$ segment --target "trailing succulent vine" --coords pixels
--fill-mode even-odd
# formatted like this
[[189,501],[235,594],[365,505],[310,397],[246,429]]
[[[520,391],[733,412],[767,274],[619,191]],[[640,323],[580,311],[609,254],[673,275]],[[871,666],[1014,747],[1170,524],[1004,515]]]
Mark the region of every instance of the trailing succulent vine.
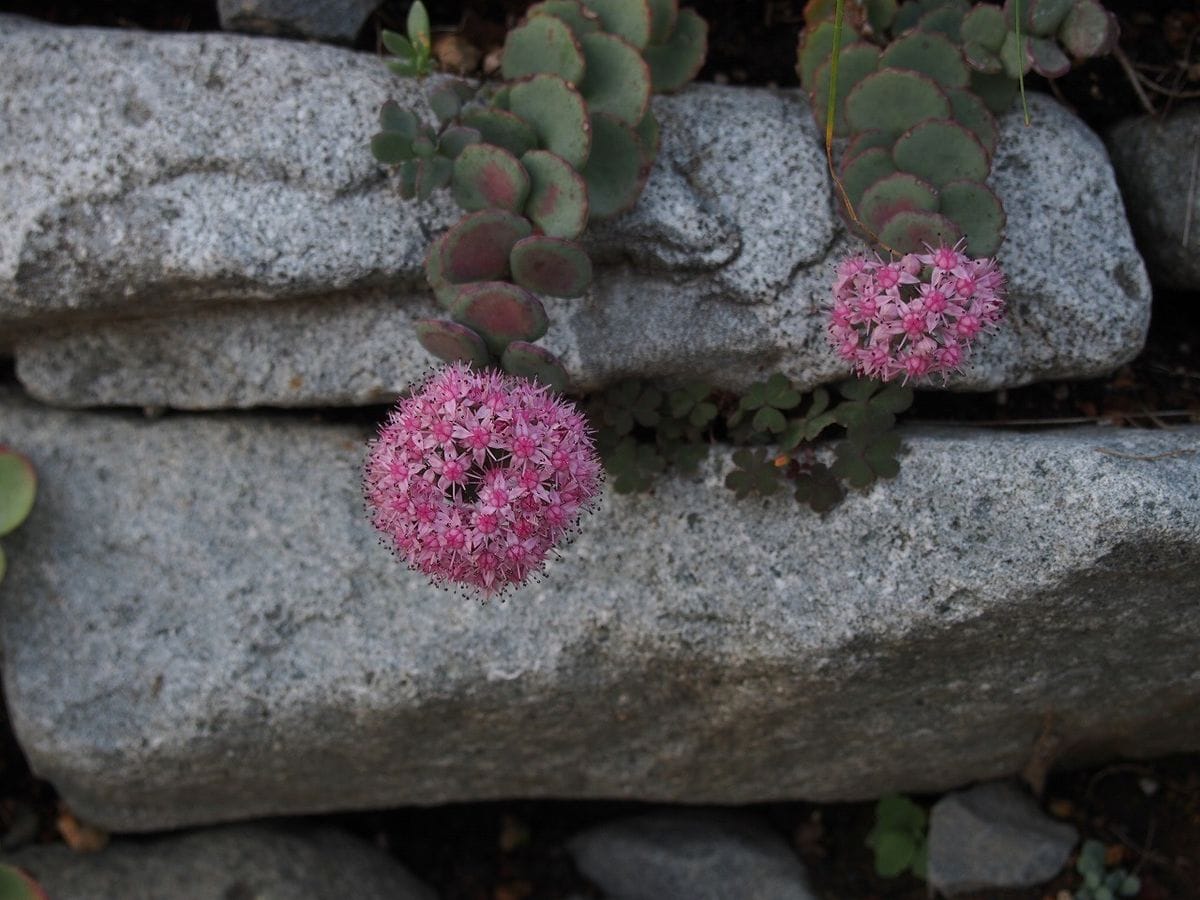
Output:
[[[677,0],[543,0],[530,7],[523,21],[508,33],[501,62],[502,83],[477,87],[460,81],[440,82],[428,98],[440,125],[436,131],[393,102],[384,104],[372,149],[378,161],[396,167],[402,197],[427,199],[435,189],[448,187],[465,215],[433,244],[426,259],[426,278],[449,318],[418,321],[417,338],[430,353],[446,361],[464,360],[478,367],[498,366],[510,374],[534,378],[560,391],[568,385],[567,372],[556,357],[537,343],[550,325],[540,296],[571,298],[584,295],[592,280],[592,264],[579,239],[589,223],[615,216],[633,207],[644,186],[659,147],[659,125],[650,108],[650,93],[677,91],[697,74],[706,53],[707,25],[692,9],[679,9]],[[385,32],[384,46],[404,51],[413,41]],[[402,54],[401,72],[412,68]]]
[[[863,236],[899,254],[920,252],[925,246],[953,245],[962,239],[971,257],[993,256],[1002,243],[1006,220],[1001,201],[986,184],[999,135],[994,116],[1011,108],[1022,76],[1032,71],[1051,79],[1066,74],[1074,60],[1104,55],[1116,44],[1116,19],[1095,0],[1006,0],[1003,7],[964,0],[868,0],[846,3],[846,28],[835,22],[836,0],[810,0],[805,10],[806,26],[799,39],[797,71],[819,124],[824,125],[833,99],[833,134],[846,140],[837,169],[851,226]],[[835,40],[838,44],[836,90],[830,99]]]

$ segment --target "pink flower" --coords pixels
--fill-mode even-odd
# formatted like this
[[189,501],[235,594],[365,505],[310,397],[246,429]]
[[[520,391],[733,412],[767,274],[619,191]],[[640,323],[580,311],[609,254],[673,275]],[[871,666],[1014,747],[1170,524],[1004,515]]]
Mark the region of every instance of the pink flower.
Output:
[[520,584],[542,570],[548,553],[577,529],[579,519],[598,494],[602,470],[586,420],[574,405],[533,382],[495,372],[477,372],[462,363],[444,367],[396,405],[370,446],[364,469],[364,492],[373,524],[411,568],[427,574],[435,584],[457,583],[488,597]]
[[980,333],[994,330],[1004,315],[1005,279],[994,258],[972,259],[962,252],[961,244],[954,247],[929,248],[928,254],[908,254],[896,263],[856,255],[838,263],[828,335],[839,356],[849,362],[858,374],[887,381],[897,378],[906,380],[959,371],[966,362],[971,343]]

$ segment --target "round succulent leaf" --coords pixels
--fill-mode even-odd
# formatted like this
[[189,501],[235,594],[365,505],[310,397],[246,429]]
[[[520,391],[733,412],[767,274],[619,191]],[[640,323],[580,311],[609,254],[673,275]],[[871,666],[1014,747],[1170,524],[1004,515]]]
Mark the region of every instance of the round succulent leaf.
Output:
[[593,151],[587,163],[580,171],[587,185],[589,209],[589,221],[597,221],[612,217],[628,210],[636,203],[648,171],[642,164],[643,150],[634,130],[614,116],[604,113],[596,113],[591,117],[593,145]]
[[1057,31],[1074,5],[1075,0],[1025,0],[1025,23],[1032,34],[1042,37],[1049,37]]
[[543,336],[548,328],[548,319],[541,301],[534,295],[520,286],[502,281],[472,283],[461,287],[450,311],[454,320],[480,335],[491,352],[499,357],[507,345],[516,340],[532,342]]
[[515,80],[526,76],[545,73],[557,75],[569,83],[577,84],[582,79],[585,69],[585,60],[580,44],[571,28],[562,20],[553,16],[536,16],[528,19],[507,33],[500,71],[506,80]]
[[643,166],[648,170],[652,167],[661,145],[661,128],[651,109],[647,109],[646,113],[637,125],[635,130],[641,145]]
[[905,172],[897,172],[883,178],[866,190],[858,207],[858,213],[862,221],[876,233],[882,230],[886,223],[899,212],[915,210],[938,211],[938,196],[933,187],[915,176]]
[[381,106],[379,119],[381,131],[397,133],[411,140],[418,134],[419,123],[417,117],[409,110],[402,108],[394,101],[388,100]]
[[524,213],[547,235],[559,238],[574,238],[582,233],[587,224],[589,208],[587,184],[582,176],[562,158],[548,151],[534,149],[520,158],[530,177],[531,189]]
[[661,44],[666,42],[675,31],[679,10],[678,0],[649,0],[649,6],[651,14],[651,23],[649,39],[649,44]]
[[398,132],[383,131],[373,136],[371,143],[371,151],[377,161],[386,165],[397,165],[414,157],[414,152],[411,139]]
[[997,51],[993,51],[976,42],[967,42],[963,47],[963,57],[970,68],[977,72],[982,72],[990,74],[998,74],[1003,72],[1003,65]]
[[924,5],[914,0],[901,3],[892,24],[892,33],[898,35],[915,27],[920,19],[928,10]]
[[646,47],[642,53],[650,69],[653,91],[661,93],[670,93],[680,90],[698,74],[707,55],[708,37],[708,26],[706,21],[692,9],[683,9],[679,13],[675,29],[667,42]]
[[841,179],[843,187],[853,204],[857,207],[867,189],[882,178],[897,171],[888,148],[872,147],[853,157],[847,157],[842,165]]
[[826,19],[833,19],[836,12],[836,0],[807,0],[803,7],[802,15],[805,22],[814,24]]
[[430,158],[418,160],[415,183],[415,195],[418,200],[423,201],[428,200],[434,191],[448,185],[453,174],[453,164],[450,160],[440,156],[435,156]]
[[1071,8],[1059,29],[1058,36],[1068,51],[1076,58],[1088,58],[1106,54],[1115,46],[1119,33],[1116,20],[1102,5],[1094,0],[1077,0]]
[[941,244],[952,245],[958,241],[962,235],[957,225],[945,216],[938,213],[923,211],[907,211],[898,213],[891,218],[878,235],[879,239],[890,248],[901,253],[924,252],[927,246],[937,246]]
[[1018,86],[1017,82],[1003,74],[996,73],[972,72],[970,90],[984,101],[990,111],[997,115],[1005,113],[1011,108],[1018,91]]
[[437,259],[437,274],[452,285],[495,280],[506,276],[512,247],[519,240],[530,235],[532,231],[530,223],[523,217],[504,210],[488,209],[469,214],[453,226],[438,242],[441,246]]
[[481,133],[476,129],[460,125],[452,125],[444,130],[439,139],[437,150],[438,154],[452,160],[457,158],[466,147],[481,142]]
[[961,34],[963,41],[976,43],[993,52],[998,52],[1002,46],[1008,31],[1003,12],[998,6],[979,3],[963,19]]
[[[831,57],[834,40],[834,24],[828,21],[819,21],[816,25],[807,27],[801,32],[798,43],[796,71],[805,90],[811,93],[817,69]],[[840,46],[845,47],[857,39],[852,29],[843,29]],[[809,18],[809,22],[818,21]]]
[[526,341],[514,341],[505,348],[501,357],[501,367],[511,374],[534,379],[561,393],[567,389],[570,377],[558,357],[544,349]]
[[483,339],[472,329],[460,323],[433,319],[421,319],[414,323],[419,343],[431,354],[447,362],[464,360],[479,368],[487,367],[491,362],[491,356]]
[[948,92],[954,119],[969,129],[982,144],[990,159],[995,153],[998,137],[998,127],[994,117],[982,100],[969,90],[954,90]]
[[[835,135],[843,136],[849,132],[849,126],[845,118],[845,100],[850,91],[868,75],[876,71],[880,58],[879,50],[872,44],[865,42],[856,42],[843,48],[840,56],[837,88],[835,100]],[[815,118],[823,125],[826,121],[829,98],[829,74],[832,60],[828,60],[819,67],[814,77],[811,103]]]
[[879,60],[880,67],[915,71],[923,73],[945,88],[963,88],[968,84],[969,74],[958,47],[942,34],[914,31],[901,36],[892,42],[881,54]]
[[459,206],[468,211],[496,208],[516,212],[522,212],[530,191],[530,179],[521,163],[508,151],[492,144],[475,144],[466,148],[455,161],[453,175],[453,195]]
[[23,522],[32,508],[36,494],[37,480],[36,473],[31,462],[23,455],[0,445],[0,536],[9,533]]
[[950,105],[945,93],[933,79],[919,72],[889,68],[883,68],[862,80],[847,96],[845,105],[847,122],[854,131],[877,129],[899,134],[925,119],[949,117]]
[[918,21],[915,27],[918,31],[942,35],[957,44],[961,39],[961,28],[964,17],[964,11],[959,7],[952,5],[936,7],[924,13]]
[[428,158],[432,156],[436,153],[436,143],[435,136],[427,129],[422,129],[412,141],[412,145],[414,156],[422,158]]
[[514,282],[536,293],[563,298],[580,297],[586,292],[592,282],[592,263],[583,247],[571,241],[540,235],[533,235],[515,243],[510,258],[510,267]]
[[1034,37],[1029,40],[1028,49],[1032,69],[1038,74],[1051,79],[1062,77],[1070,71],[1071,65],[1070,61],[1060,48],[1057,43],[1052,40],[1039,37]]
[[464,112],[461,119],[463,125],[476,130],[481,135],[481,141],[504,148],[518,158],[528,151],[537,147],[537,137],[529,126],[517,116],[505,110],[483,107],[475,107]]
[[883,36],[894,22],[899,7],[896,0],[865,0],[864,4],[866,13],[867,21],[875,35]]
[[579,87],[591,112],[605,112],[613,115],[632,126],[636,126],[647,113],[651,89],[650,69],[637,48],[619,36],[599,32],[580,39],[586,62],[586,73]]
[[869,149],[878,147],[890,151],[895,142],[896,135],[877,129],[869,130],[855,133],[847,146],[843,158],[848,159],[859,155]]
[[504,83],[491,88],[488,97],[488,103],[493,108],[503,110],[510,110],[511,84]]
[[937,186],[961,179],[985,180],[989,171],[988,153],[982,144],[969,129],[949,119],[925,121],[911,129],[899,138],[893,150],[893,159],[898,170],[911,173]]
[[570,27],[577,37],[600,30],[601,25],[598,17],[578,0],[543,0],[529,8],[525,14],[529,17],[548,15],[558,18]]
[[1006,217],[1002,204],[994,192],[985,185],[975,181],[963,180],[943,185],[940,190],[938,211],[955,223],[967,240],[967,253],[976,258],[992,256],[998,251],[1003,240]]
[[1009,32],[1000,51],[999,56],[1005,72],[1011,79],[1016,79],[1029,72],[1032,66],[1029,50],[1030,38],[1023,33],[1019,40],[1014,32]]
[[649,42],[652,26],[652,13],[648,0],[582,0],[583,4],[597,15],[605,31],[620,36],[640,50],[646,47]]
[[585,101],[578,91],[557,75],[542,74],[532,76],[513,85],[509,97],[511,112],[527,123],[536,135],[542,148],[557,154],[577,169],[581,169],[587,161],[592,141],[591,127]]

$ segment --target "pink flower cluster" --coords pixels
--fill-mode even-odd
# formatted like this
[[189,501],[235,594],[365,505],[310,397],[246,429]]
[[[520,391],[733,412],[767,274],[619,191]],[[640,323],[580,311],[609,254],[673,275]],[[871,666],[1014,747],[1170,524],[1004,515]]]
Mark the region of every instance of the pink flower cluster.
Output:
[[364,472],[364,490],[373,524],[411,567],[428,575],[435,584],[455,583],[474,588],[487,597],[524,582],[541,569],[550,550],[577,527],[579,517],[599,491],[601,467],[585,417],[568,401],[551,395],[545,387],[528,380],[491,372],[477,372],[462,363],[444,367],[397,405],[370,445]]
[[837,271],[829,335],[838,352],[861,375],[887,381],[898,377],[910,379],[962,370],[972,342],[980,332],[994,330],[1004,311],[1005,278],[994,259],[971,259],[957,247],[942,246],[923,254],[910,254],[893,263],[858,255],[841,261]]

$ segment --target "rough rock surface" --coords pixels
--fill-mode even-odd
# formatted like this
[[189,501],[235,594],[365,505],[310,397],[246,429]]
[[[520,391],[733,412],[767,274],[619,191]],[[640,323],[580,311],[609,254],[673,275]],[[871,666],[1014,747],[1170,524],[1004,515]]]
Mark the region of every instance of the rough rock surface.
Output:
[[729,458],[717,453],[702,477],[664,479],[652,496],[609,496],[542,582],[489,606],[430,588],[378,545],[362,510],[358,475],[369,428],[271,415],[171,415],[151,422],[129,413],[60,413],[0,395],[0,435],[31,457],[42,475],[39,499],[27,523],[4,540],[10,568],[0,588],[3,681],[14,728],[35,770],[50,779],[80,816],[115,829],[149,829],[268,814],[519,796],[590,797],[733,803],[782,798],[853,799],[900,791],[938,791],[1020,770],[1050,710],[1069,757],[1200,750],[1200,620],[1193,613],[1200,572],[1200,428],[1159,431],[1084,429],[1049,434],[912,430],[900,477],[818,518],[789,497],[737,503],[721,483]]
[[360,839],[332,829],[286,829],[273,826],[253,825],[219,828],[146,840],[119,838],[97,853],[75,853],[63,845],[29,847],[5,856],[3,860],[21,866],[34,876],[53,900],[167,900],[248,900],[343,900],[348,896],[363,900],[436,900],[436,895],[392,859]]
[[368,17],[381,0],[218,0],[217,6],[222,28],[226,30],[277,35],[297,36],[348,43],[353,41]]
[[1078,840],[1078,834],[1074,826],[1047,817],[1026,792],[1010,782],[992,782],[943,796],[933,807],[930,814],[928,880],[932,888],[947,896],[976,891],[1028,887],[1047,882],[1061,871]]
[[1107,142],[1138,242],[1155,282],[1163,286],[1187,290],[1200,289],[1200,106],[1185,104],[1163,121],[1140,117],[1126,120],[1113,127],[1107,136]]
[[[11,189],[0,198],[0,343],[15,347],[19,376],[35,396],[64,405],[126,404],[193,408],[359,404],[398,394],[429,361],[412,338],[410,321],[428,310],[420,265],[430,237],[454,220],[447,197],[423,204],[402,203],[366,149],[379,103],[388,96],[424,110],[416,82],[394,79],[377,58],[334,48],[231,35],[150,35],[90,29],[58,29],[0,16],[0,53],[15,63],[0,71],[3,116],[25,140],[0,146]],[[589,238],[598,267],[596,286],[586,299],[553,301],[547,347],[563,355],[580,388],[589,389],[634,373],[705,378],[736,388],[778,369],[808,386],[841,377],[842,367],[825,344],[823,311],[836,258],[851,248],[837,222],[816,128],[799,94],[703,85],[654,103],[663,124],[663,150],[638,207]],[[1047,98],[1032,98],[1038,127],[1026,130],[1015,115],[1006,118],[993,182],[1007,205],[1012,237],[1001,256],[1013,284],[1011,321],[951,387],[973,389],[1104,373],[1137,354],[1148,323],[1150,291],[1102,145],[1075,118]]]
[[579,870],[602,889],[609,900],[725,900],[736,897],[752,900],[816,900],[809,887],[805,867],[782,838],[763,823],[749,816],[674,810],[614,821],[591,829],[572,838],[567,847]]

